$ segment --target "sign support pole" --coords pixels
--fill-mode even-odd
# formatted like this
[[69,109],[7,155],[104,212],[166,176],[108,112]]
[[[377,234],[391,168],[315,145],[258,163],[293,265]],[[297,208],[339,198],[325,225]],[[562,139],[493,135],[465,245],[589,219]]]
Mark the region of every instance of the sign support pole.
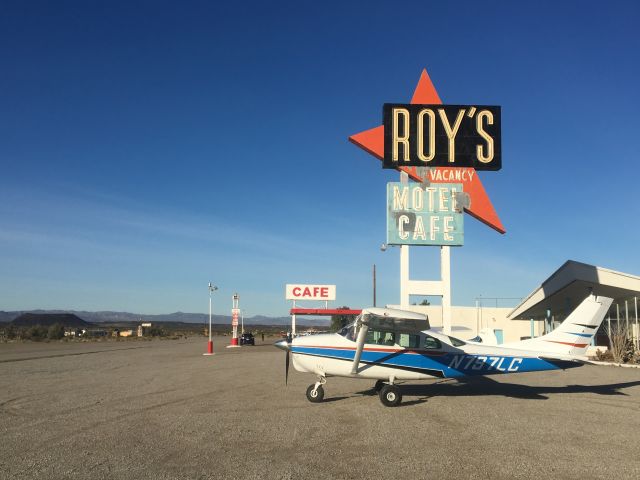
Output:
[[209,292],[209,320],[208,339],[207,352],[202,355],[214,355],[213,349],[212,336],[212,293],[219,288],[215,286],[213,286],[210,281],[208,286]]
[[[291,324],[292,332],[292,336],[295,336],[296,334],[296,315],[294,314],[292,314],[292,326]],[[296,302],[297,301],[293,300],[293,307],[295,310],[296,306]]]
[[[410,303],[409,278],[409,245],[400,245],[400,307],[408,307]],[[405,172],[400,172],[400,182],[404,184],[408,184],[408,174]]]
[[451,289],[450,266],[450,246],[441,246],[441,273],[442,295],[442,310],[443,332],[446,334],[451,334]]

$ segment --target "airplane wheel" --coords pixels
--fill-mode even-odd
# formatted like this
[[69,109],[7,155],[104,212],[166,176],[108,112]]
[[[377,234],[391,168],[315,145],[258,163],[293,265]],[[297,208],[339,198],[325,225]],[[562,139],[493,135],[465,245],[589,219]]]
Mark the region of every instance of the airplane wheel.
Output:
[[401,403],[402,397],[399,387],[392,385],[384,385],[379,393],[379,397],[383,405],[390,407],[395,407]]
[[378,393],[379,393],[381,389],[385,386],[385,382],[381,380],[377,380],[374,386],[374,390]]
[[311,384],[306,391],[306,396],[309,401],[315,403],[319,403],[323,401],[324,395],[324,391],[322,385],[318,386],[314,393],[315,384]]

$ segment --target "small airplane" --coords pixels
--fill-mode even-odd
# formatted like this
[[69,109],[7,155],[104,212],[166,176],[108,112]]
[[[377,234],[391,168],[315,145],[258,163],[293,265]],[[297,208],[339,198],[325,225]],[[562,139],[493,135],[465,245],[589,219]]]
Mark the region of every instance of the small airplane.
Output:
[[290,355],[296,370],[315,374],[319,379],[307,388],[306,395],[308,400],[315,403],[322,401],[327,377],[335,376],[377,380],[374,387],[383,405],[391,407],[399,405],[403,398],[396,381],[438,379],[564,369],[580,366],[587,360],[586,351],[612,303],[612,298],[590,295],[553,331],[540,337],[499,345],[486,345],[475,341],[459,339],[430,329],[427,316],[414,312],[384,308],[365,308],[354,322],[336,333],[290,338],[275,343],[276,347],[286,351],[285,384],[288,379]]

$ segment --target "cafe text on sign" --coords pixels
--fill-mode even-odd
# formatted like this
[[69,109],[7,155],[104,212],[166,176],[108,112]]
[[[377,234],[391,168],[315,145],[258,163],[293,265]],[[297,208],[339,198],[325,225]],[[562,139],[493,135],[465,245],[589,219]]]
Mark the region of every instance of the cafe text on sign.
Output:
[[457,195],[463,191],[461,184],[440,183],[429,186],[417,183],[389,182],[387,186],[387,245],[403,245],[462,246],[464,242],[464,225],[462,207],[457,204]]
[[286,300],[312,300],[333,301],[336,297],[336,285],[320,285],[298,284],[286,284]]
[[501,170],[501,110],[499,106],[397,104],[383,104],[384,148],[383,168],[394,168],[410,166],[445,167],[471,167],[477,170]]

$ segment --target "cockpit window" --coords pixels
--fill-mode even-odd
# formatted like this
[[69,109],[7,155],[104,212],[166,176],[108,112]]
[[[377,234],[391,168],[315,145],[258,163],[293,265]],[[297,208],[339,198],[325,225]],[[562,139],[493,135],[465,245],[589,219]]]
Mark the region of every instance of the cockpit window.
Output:
[[456,347],[462,346],[466,344],[467,343],[455,337],[449,336],[448,337],[450,340],[452,345]]
[[355,322],[344,327],[336,333],[342,336],[348,339],[348,340],[355,341]]

